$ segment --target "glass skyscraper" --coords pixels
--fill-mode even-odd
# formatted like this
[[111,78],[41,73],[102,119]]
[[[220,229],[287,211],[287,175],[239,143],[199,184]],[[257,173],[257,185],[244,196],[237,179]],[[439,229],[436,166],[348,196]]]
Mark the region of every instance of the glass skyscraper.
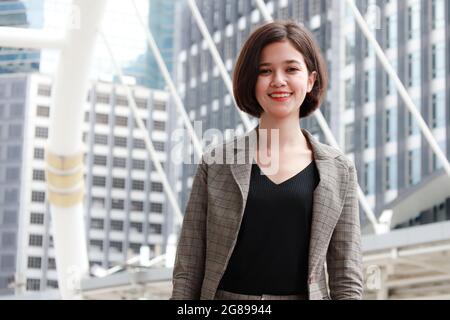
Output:
[[[26,1],[11,0],[9,1],[0,1],[0,26],[27,28],[37,28],[42,26],[42,0]],[[12,48],[0,47],[0,73],[8,73],[23,72],[38,71],[40,63],[40,51],[35,49]]]

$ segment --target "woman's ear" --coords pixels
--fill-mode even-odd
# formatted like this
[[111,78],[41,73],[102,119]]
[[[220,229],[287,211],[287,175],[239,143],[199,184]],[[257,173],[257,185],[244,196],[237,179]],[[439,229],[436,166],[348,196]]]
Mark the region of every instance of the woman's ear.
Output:
[[314,71],[313,72],[312,71],[308,77],[308,86],[307,84],[308,89],[307,91],[308,93],[311,92],[311,91],[314,86],[314,84],[317,79],[317,73],[318,72]]

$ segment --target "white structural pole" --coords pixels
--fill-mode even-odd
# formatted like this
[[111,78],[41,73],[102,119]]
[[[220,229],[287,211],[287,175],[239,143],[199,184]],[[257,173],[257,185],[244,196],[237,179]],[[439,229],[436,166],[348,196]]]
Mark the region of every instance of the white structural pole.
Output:
[[157,157],[157,154],[144,124],[142,120],[139,116],[138,110],[131,89],[127,86],[123,80],[123,74],[115,58],[110,45],[106,37],[102,31],[101,35],[108,51],[117,76],[118,76],[120,82],[124,85],[131,110],[138,127],[143,134],[144,141],[148,152],[152,161],[155,166],[155,168],[162,180],[163,188],[168,197],[168,199],[174,210],[176,214],[177,222],[181,223],[183,216],[177,202],[176,198],[165,173],[160,162]]
[[106,1],[102,0],[91,1],[87,0],[73,0],[73,6],[79,14],[80,22],[78,26],[73,26],[66,31],[67,44],[62,50],[54,83],[50,121],[49,138],[46,153],[47,173],[47,196],[50,204],[59,288],[63,299],[80,299],[80,282],[82,277],[88,276],[89,269],[83,211],[83,197],[84,191],[83,180],[82,126],[84,111],[84,106],[88,84],[88,77],[93,55],[98,26],[104,14]]
[[[365,213],[367,217],[371,223],[374,229],[375,233],[380,233],[386,230],[378,222],[376,217],[359,185],[358,186],[358,198]],[[335,139],[333,134],[328,125],[319,108],[314,113],[314,115],[325,136],[325,137],[329,144],[338,149],[340,149]],[[271,15],[268,9],[266,4],[261,0],[255,0],[257,5],[261,12],[266,22],[272,22],[273,20]]]
[[263,17],[266,22],[272,22],[273,20],[272,16],[263,0],[255,0],[255,2],[259,9]]
[[406,89],[397,75],[377,41],[368,27],[366,22],[359,11],[354,2],[354,0],[345,0],[350,8],[357,23],[371,46],[373,47],[378,58],[383,67],[393,81],[403,101],[417,122],[424,136],[432,149],[443,166],[448,176],[450,177],[450,164],[444,153],[441,149],[435,138],[409,95]]
[[178,112],[181,116],[184,124],[192,141],[194,149],[199,159],[203,155],[202,145],[193,128],[184,106],[180,97],[178,94],[169,72],[162,57],[155,41],[151,33],[144,23],[142,19],[139,11],[134,0],[132,2],[139,22],[142,28],[145,32],[148,44],[157,63],[160,70],[169,89],[173,99]]
[[[218,68],[227,89],[235,104],[236,105],[233,92],[232,83],[231,79],[211,36],[194,0],[187,0],[187,2],[199,29],[202,34],[204,39],[215,62]],[[252,126],[249,117],[243,112],[239,109],[237,109],[247,132],[250,130]]]
[[42,48],[51,49],[62,49],[65,44],[64,34],[55,35],[55,31],[46,30],[40,29],[42,30],[20,28],[10,27],[0,27],[0,45],[6,47],[21,48],[44,49]]

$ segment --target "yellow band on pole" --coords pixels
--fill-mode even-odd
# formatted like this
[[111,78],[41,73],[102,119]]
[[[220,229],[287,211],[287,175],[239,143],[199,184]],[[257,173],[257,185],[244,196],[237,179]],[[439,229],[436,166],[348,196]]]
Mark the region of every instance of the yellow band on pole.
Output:
[[67,207],[71,207],[79,203],[83,200],[84,192],[84,188],[81,188],[71,193],[59,193],[48,190],[47,189],[48,195],[48,199],[49,203],[50,203],[57,206],[66,208]]
[[80,152],[74,155],[69,156],[65,156],[57,155],[51,152],[47,149],[46,150],[45,155],[46,159],[46,163],[51,167],[58,170],[70,170],[75,168],[83,164],[83,152]]
[[80,183],[83,179],[83,171],[81,170],[77,171],[76,173],[65,175],[58,174],[50,171],[46,169],[46,180],[48,184],[52,187],[58,188],[69,189],[74,187]]

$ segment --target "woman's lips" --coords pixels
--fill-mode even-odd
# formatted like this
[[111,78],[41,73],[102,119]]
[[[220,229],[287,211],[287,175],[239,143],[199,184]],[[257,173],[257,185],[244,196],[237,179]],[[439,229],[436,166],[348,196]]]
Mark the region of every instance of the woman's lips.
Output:
[[292,92],[289,96],[281,97],[274,97],[270,95],[268,96],[273,100],[279,102],[285,102],[289,100],[291,98],[292,94]]

